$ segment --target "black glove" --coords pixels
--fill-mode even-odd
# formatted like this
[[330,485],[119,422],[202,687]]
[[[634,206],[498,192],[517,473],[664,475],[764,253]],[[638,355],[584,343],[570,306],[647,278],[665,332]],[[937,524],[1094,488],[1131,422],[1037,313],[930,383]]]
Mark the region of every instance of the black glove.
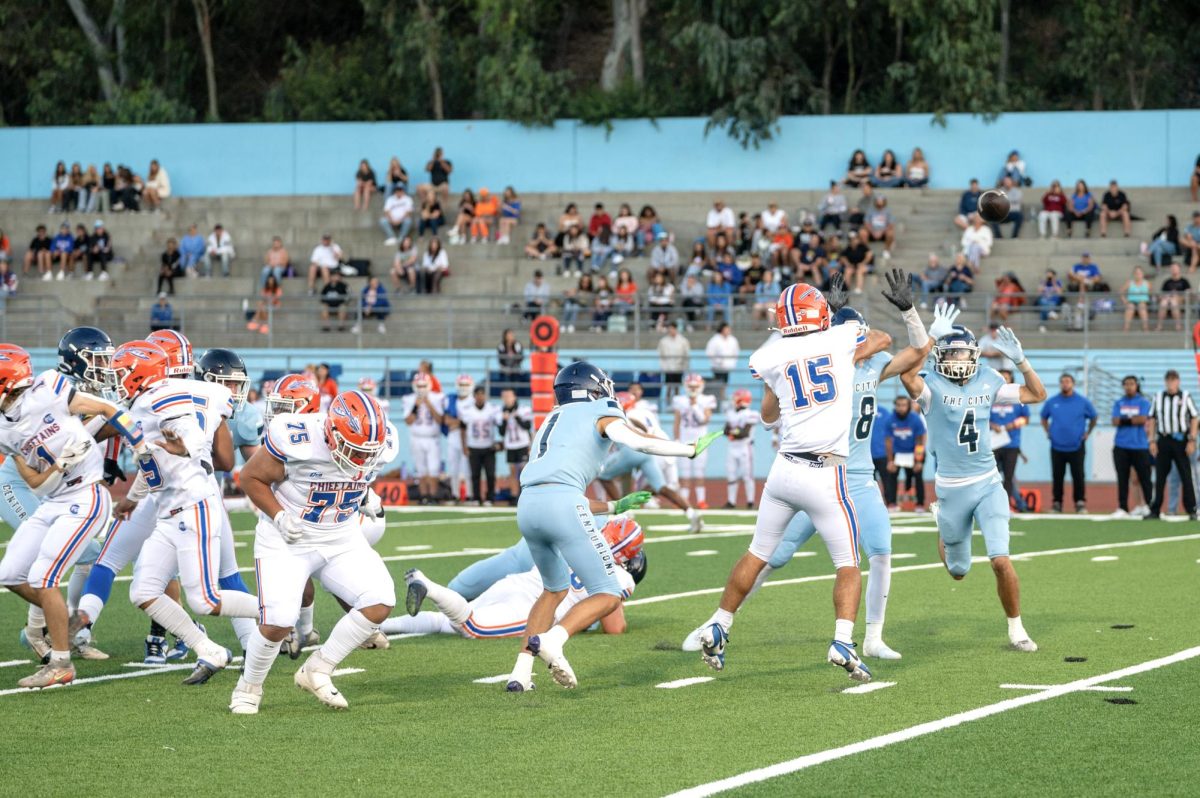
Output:
[[127,481],[127,477],[121,468],[119,462],[114,459],[109,459],[105,458],[103,462],[103,478],[106,484],[111,486],[117,481]]
[[846,305],[848,300],[848,296],[845,287],[843,276],[840,272],[834,272],[830,278],[828,289],[825,293],[827,302],[831,313],[836,313]]
[[911,280],[908,274],[903,269],[896,268],[884,273],[888,286],[888,290],[881,292],[884,297],[902,312],[912,309],[914,305]]

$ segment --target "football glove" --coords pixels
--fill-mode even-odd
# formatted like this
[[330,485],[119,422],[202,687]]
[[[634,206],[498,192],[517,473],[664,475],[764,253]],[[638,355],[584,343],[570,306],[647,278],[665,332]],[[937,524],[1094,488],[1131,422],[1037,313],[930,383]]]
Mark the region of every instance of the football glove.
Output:
[[93,443],[92,439],[82,439],[65,447],[57,459],[56,464],[61,470],[65,472],[82,462],[92,447]]
[[834,272],[829,281],[829,286],[827,291],[825,291],[825,295],[831,314],[834,314],[846,305],[848,300],[848,296],[845,287],[843,276],[841,272]]
[[384,510],[381,497],[372,489],[368,488],[365,492],[364,497],[360,506],[360,512],[364,515],[372,519],[380,519],[384,514]]
[[942,303],[934,307],[934,320],[931,324],[928,331],[929,335],[935,342],[942,337],[953,332],[954,322],[961,311],[957,306],[946,303]]
[[110,486],[117,481],[127,481],[127,476],[116,459],[106,458],[103,465],[103,480]]
[[651,499],[653,495],[650,491],[639,491],[627,495],[615,501],[613,505],[613,514],[618,515],[628,511],[638,509]]
[[288,544],[293,544],[298,542],[304,537],[304,531],[302,523],[299,518],[289,513],[285,510],[281,510],[272,519],[274,524]]
[[694,458],[708,448],[714,441],[722,436],[722,432],[718,431],[714,431],[701,436],[694,444],[695,449],[690,458]]
[[1019,366],[1025,359],[1022,346],[1011,329],[1006,326],[1001,326],[996,332],[994,347],[1014,363]]
[[884,274],[888,286],[888,290],[881,292],[884,297],[902,312],[912,309],[914,305],[912,291],[912,284],[909,276],[903,269],[895,268]]

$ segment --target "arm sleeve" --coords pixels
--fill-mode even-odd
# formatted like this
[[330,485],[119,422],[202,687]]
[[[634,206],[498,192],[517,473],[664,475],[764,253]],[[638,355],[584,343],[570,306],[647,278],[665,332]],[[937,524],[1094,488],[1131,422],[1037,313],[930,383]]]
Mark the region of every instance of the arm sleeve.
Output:
[[1015,383],[1006,383],[998,387],[994,400],[994,404],[1020,404],[1020,392],[1021,386]]
[[932,393],[927,382],[926,382],[921,393],[915,400],[922,412],[929,412],[932,400]]
[[614,442],[646,454],[662,456],[691,457],[696,449],[693,445],[642,436],[629,427],[624,420],[620,419],[607,425],[605,429],[605,435]]

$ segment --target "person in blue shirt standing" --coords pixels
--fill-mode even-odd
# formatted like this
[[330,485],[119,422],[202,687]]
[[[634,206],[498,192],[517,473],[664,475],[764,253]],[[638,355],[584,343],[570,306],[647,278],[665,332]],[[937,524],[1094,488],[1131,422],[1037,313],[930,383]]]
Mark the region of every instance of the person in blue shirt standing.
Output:
[[925,504],[925,495],[923,475],[923,466],[927,430],[923,419],[919,413],[913,413],[911,399],[903,394],[895,398],[894,412],[885,424],[885,454],[886,458],[885,499],[890,510],[897,506],[898,481],[901,469],[905,471],[905,492],[915,489],[917,509],[922,510]]
[[[993,405],[990,420],[993,444],[993,453],[998,468],[1002,474],[1004,487],[1017,512],[1025,512],[1027,507],[1015,479],[1015,469],[1020,455],[1021,437],[1021,428],[1029,423],[1030,413],[1027,404],[1015,404]],[[1013,372],[1008,369],[1002,369],[998,372],[1009,385],[1014,382]],[[1007,436],[1007,442],[996,446],[997,436]]]
[[1060,378],[1060,393],[1047,400],[1040,413],[1043,428],[1047,431],[1051,446],[1051,458],[1053,481],[1053,498],[1052,511],[1062,512],[1065,472],[1070,467],[1075,507],[1077,513],[1085,511],[1086,477],[1084,467],[1087,439],[1097,423],[1097,413],[1090,400],[1075,391],[1075,381],[1072,375],[1064,373]]
[[1131,374],[1122,380],[1124,395],[1114,401],[1111,415],[1113,426],[1117,428],[1114,439],[1113,460],[1117,476],[1118,490],[1118,508],[1113,514],[1113,518],[1124,518],[1130,516],[1128,500],[1131,470],[1136,473],[1143,499],[1137,510],[1144,510],[1143,515],[1149,512],[1148,504],[1154,495],[1151,480],[1151,460],[1146,425],[1150,417],[1151,401],[1141,393],[1139,379]]

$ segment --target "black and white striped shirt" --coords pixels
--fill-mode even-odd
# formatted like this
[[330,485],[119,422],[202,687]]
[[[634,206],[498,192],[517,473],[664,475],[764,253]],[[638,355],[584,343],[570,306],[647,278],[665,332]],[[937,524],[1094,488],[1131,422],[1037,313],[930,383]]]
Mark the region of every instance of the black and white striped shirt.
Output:
[[1173,395],[1161,390],[1156,394],[1151,407],[1151,416],[1154,420],[1157,434],[1166,436],[1187,435],[1190,428],[1191,420],[1200,415],[1188,391],[1182,391]]

